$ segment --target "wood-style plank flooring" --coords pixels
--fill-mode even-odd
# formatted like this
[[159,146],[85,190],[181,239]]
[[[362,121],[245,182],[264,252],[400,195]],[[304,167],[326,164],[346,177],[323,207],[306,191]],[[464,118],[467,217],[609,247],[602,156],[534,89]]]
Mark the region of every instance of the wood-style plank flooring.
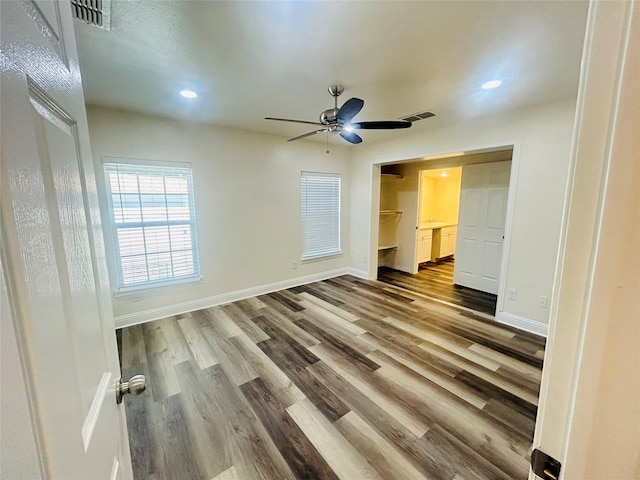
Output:
[[122,331],[123,377],[143,372],[148,377],[148,389],[141,396],[125,398],[134,473],[137,480],[318,479],[456,479],[526,479],[536,413],[544,344],[540,337],[496,324],[484,317],[379,282],[344,276],[127,328]]
[[414,275],[387,267],[379,267],[378,272],[378,280],[393,285],[400,287],[447,302],[491,315],[495,315],[497,296],[492,294],[456,285],[453,284],[454,264],[454,258],[448,258],[435,263],[425,263],[420,266],[418,273]]

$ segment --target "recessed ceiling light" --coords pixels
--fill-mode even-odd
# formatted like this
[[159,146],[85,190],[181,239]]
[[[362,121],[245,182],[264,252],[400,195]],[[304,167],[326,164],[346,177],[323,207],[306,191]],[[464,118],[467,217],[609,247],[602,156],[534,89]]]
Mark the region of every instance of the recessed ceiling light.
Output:
[[189,99],[195,98],[198,96],[197,93],[191,90],[182,90],[181,92],[180,90],[180,95],[186,98],[191,98]]
[[481,88],[486,89],[491,89],[496,88],[500,86],[502,82],[499,80],[490,80],[492,81],[488,81],[483,84],[482,84]]
[[447,177],[448,175],[448,173],[443,171],[440,175],[442,177]]

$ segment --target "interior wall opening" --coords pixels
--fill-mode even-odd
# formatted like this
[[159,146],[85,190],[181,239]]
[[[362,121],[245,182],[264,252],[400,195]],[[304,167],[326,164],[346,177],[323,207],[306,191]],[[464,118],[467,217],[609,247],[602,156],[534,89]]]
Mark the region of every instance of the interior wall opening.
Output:
[[498,303],[500,276],[502,270],[513,146],[482,151],[453,153],[436,157],[382,164],[380,172],[380,197],[378,231],[377,279],[430,297],[494,316]]

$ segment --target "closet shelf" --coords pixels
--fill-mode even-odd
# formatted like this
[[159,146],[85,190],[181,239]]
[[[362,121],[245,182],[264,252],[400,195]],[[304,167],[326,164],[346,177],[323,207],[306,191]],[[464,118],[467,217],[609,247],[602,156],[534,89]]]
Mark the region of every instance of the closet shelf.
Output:
[[403,179],[404,177],[404,175],[397,174],[391,173],[381,173],[381,177],[383,178],[392,179]]
[[403,212],[399,210],[380,210],[380,215],[402,215]]
[[397,249],[398,247],[398,245],[381,245],[383,246],[378,246],[378,251],[386,250]]

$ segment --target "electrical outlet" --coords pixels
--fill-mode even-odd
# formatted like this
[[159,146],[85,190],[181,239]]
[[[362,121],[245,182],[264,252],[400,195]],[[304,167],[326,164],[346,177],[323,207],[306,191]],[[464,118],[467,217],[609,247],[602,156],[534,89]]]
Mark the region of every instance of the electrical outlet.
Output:
[[297,269],[297,261],[292,261],[292,269]]
[[511,289],[507,289],[507,299],[513,301],[517,300],[517,290],[515,289],[509,288]]
[[537,303],[538,307],[543,308],[547,308],[548,306],[548,297],[546,296],[541,296],[543,295],[539,296],[538,295],[538,299]]

